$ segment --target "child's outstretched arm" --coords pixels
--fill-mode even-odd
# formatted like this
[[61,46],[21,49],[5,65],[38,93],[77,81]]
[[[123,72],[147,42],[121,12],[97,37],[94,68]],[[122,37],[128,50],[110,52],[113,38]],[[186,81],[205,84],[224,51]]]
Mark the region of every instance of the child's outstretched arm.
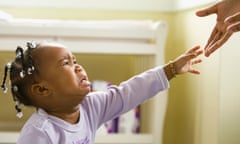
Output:
[[200,46],[196,46],[188,50],[183,54],[178,57],[173,61],[172,61],[164,66],[164,70],[168,79],[169,80],[170,80],[177,75],[182,74],[188,72],[195,74],[200,74],[200,72],[192,67],[192,65],[197,64],[203,61],[199,58],[196,58],[203,53],[203,50],[200,49]]
[[[156,95],[156,94],[169,88],[169,80],[178,74],[182,74],[188,72],[195,74],[199,74],[200,72],[194,69],[193,69],[192,65],[196,64],[201,62],[201,59],[196,58],[204,52],[197,46],[193,48],[186,51],[185,53],[178,57],[173,61],[169,63],[162,66],[158,66],[141,73],[132,77],[126,81],[122,82],[119,86],[112,85],[108,88],[106,92],[92,93],[96,95],[87,97],[93,99],[97,102],[92,103],[95,110],[97,110],[98,115],[94,120],[98,119],[99,121],[98,126],[107,121],[119,115],[128,111]],[[100,111],[105,110],[102,112]]]

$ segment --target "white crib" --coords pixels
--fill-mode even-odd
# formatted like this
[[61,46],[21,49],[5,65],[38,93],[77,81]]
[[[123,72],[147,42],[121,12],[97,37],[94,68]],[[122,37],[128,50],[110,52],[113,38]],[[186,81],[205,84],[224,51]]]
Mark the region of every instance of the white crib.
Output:
[[[151,144],[153,143],[153,139],[151,135],[149,134],[140,134],[142,135],[134,134],[130,135],[120,134],[113,134],[109,135],[98,135],[96,138],[96,144]],[[0,132],[0,144],[15,144],[17,140],[19,133],[15,132]]]

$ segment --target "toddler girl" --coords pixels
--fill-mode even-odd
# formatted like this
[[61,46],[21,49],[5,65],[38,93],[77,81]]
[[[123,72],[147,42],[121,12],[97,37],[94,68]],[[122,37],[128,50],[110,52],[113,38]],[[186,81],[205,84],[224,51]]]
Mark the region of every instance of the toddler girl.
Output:
[[17,47],[15,60],[5,65],[5,74],[1,88],[5,91],[7,90],[6,83],[7,74],[10,73],[11,89],[12,95],[16,104],[17,116],[21,118],[22,114],[20,104],[36,107],[36,111],[28,120],[22,129],[17,144],[90,144],[94,143],[96,131],[102,124],[134,108],[157,94],[158,92],[166,90],[169,86],[169,81],[178,74],[182,74],[188,72],[199,75],[199,71],[192,68],[192,65],[202,62],[197,58],[203,51],[197,46],[187,51],[172,62],[164,65],[156,67],[133,77],[117,86],[112,85],[105,91],[91,92],[91,85],[86,72],[82,66],[78,64],[73,54],[63,45],[51,42],[43,42],[38,44],[32,43],[27,43],[27,48]]

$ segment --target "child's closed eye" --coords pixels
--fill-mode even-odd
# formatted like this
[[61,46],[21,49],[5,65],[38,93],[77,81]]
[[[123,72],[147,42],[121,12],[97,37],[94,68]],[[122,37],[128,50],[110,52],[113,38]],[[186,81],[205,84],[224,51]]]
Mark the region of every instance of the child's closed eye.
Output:
[[77,61],[75,60],[74,59],[73,64],[77,64]]
[[70,63],[70,61],[68,60],[64,60],[63,62],[63,66],[71,64]]
[[77,64],[77,61],[75,60],[72,61],[68,60],[64,60],[63,62],[63,66],[66,65],[68,65]]

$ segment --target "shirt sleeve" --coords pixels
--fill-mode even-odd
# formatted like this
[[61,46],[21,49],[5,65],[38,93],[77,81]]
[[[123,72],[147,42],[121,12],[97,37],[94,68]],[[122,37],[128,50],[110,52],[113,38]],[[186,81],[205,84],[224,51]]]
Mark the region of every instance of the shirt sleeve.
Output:
[[35,130],[32,129],[28,131],[23,132],[25,133],[20,133],[25,136],[22,136],[18,139],[17,144],[34,144],[32,143],[37,144],[53,144],[50,140],[48,136],[48,135],[41,130],[36,128],[33,129]]
[[138,105],[143,103],[147,100],[151,98],[161,91],[165,90],[169,87],[169,83],[167,78],[164,72],[162,67],[156,67],[133,77],[128,80],[123,82],[118,86],[110,86],[107,91],[101,92],[96,92],[92,93],[87,97],[88,101],[89,108],[88,113],[90,115],[90,119],[94,121],[98,120],[98,126],[134,108]]

